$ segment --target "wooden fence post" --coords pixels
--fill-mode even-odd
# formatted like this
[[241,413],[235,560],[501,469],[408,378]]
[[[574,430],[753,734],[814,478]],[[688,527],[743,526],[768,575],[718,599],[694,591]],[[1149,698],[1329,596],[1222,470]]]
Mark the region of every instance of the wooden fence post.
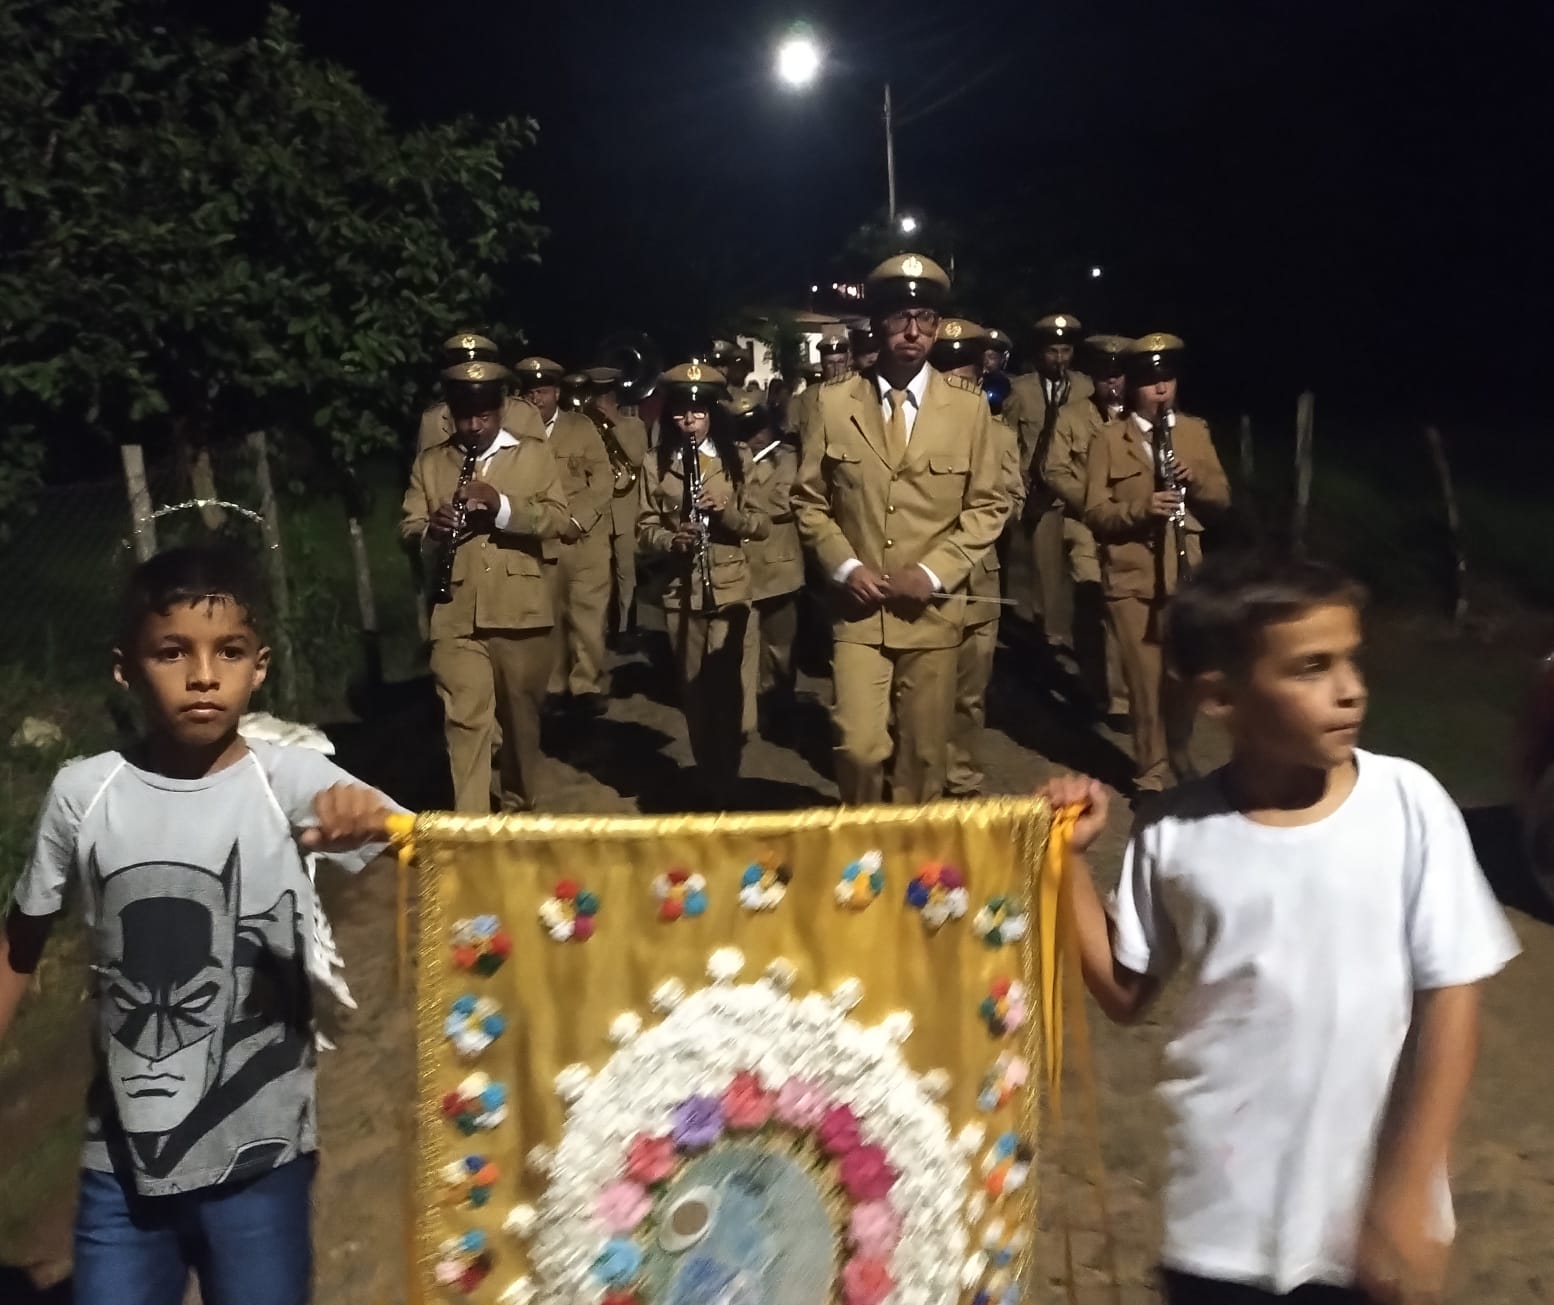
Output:
[[132,539],[137,561],[145,562],[157,553],[156,532],[150,493],[147,481],[142,446],[135,444],[125,444],[120,447],[132,523]]
[[1297,401],[1295,450],[1296,466],[1296,486],[1292,532],[1293,546],[1296,552],[1304,552],[1306,527],[1308,519],[1312,476],[1314,393],[1308,389],[1302,392]]
[[258,430],[249,433],[245,438],[253,457],[260,504],[274,614],[277,698],[283,711],[292,717],[298,712],[297,671],[291,634],[291,602],[277,504],[270,469],[266,431]]
[[1424,435],[1443,496],[1449,547],[1452,555],[1452,585],[1453,605],[1452,618],[1454,626],[1460,626],[1468,614],[1467,579],[1467,566],[1462,546],[1460,515],[1452,477],[1441,433],[1436,426],[1425,426]]
[[368,550],[360,517],[352,516],[347,519],[354,567],[364,653],[366,680],[369,686],[381,685],[383,678],[381,643]]

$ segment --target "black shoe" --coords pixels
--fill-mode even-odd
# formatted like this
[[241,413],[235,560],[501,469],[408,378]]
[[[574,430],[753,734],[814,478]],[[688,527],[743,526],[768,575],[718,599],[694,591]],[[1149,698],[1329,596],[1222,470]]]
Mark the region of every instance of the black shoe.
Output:
[[641,652],[643,645],[640,637],[635,630],[626,630],[613,635],[609,642],[609,646],[618,653],[629,655]]
[[543,701],[541,711],[543,716],[554,718],[565,716],[570,708],[571,699],[567,694],[548,693]]
[[571,700],[571,709],[579,715],[591,719],[601,717],[607,713],[607,701],[604,695],[600,693],[588,693],[574,696]]

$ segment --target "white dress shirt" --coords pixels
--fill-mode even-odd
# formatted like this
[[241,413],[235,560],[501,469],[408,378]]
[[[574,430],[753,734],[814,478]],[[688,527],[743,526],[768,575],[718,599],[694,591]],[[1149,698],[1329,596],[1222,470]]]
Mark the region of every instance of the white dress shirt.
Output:
[[[926,362],[905,388],[907,396],[903,410],[907,446],[909,445],[916,418],[929,382],[930,369]],[[879,389],[882,415],[887,429],[893,416],[890,394],[892,388],[884,378],[876,374],[875,381]],[[832,576],[835,583],[844,584],[848,578],[863,562],[854,556],[839,566]],[[920,563],[918,565],[929,578],[935,592],[943,592],[943,584],[930,569]]]

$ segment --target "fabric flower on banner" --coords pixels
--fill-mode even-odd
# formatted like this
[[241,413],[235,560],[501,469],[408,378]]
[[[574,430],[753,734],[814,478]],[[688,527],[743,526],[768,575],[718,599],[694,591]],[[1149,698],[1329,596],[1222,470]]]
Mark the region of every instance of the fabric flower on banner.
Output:
[[1027,930],[1027,916],[1018,904],[1003,895],[991,899],[973,918],[973,930],[989,948],[998,948],[1023,938]]
[[762,1128],[771,1120],[774,1109],[774,1096],[763,1087],[757,1075],[746,1070],[736,1074],[722,1097],[722,1111],[726,1127],[736,1131],[748,1131]]
[[849,1106],[835,1105],[826,1110],[820,1120],[816,1133],[822,1149],[833,1158],[841,1158],[862,1145],[861,1132],[857,1118]]
[[440,1245],[434,1272],[435,1280],[443,1287],[454,1288],[465,1294],[473,1292],[489,1275],[493,1266],[493,1257],[487,1245],[484,1233],[474,1228],[459,1236],[446,1239]]
[[1007,1051],[1000,1054],[980,1083],[977,1106],[984,1112],[991,1112],[1007,1104],[1019,1090],[1026,1086],[1029,1079],[1029,1066],[1027,1060]]
[[839,1180],[850,1199],[856,1203],[879,1201],[886,1197],[898,1177],[889,1164],[885,1150],[878,1145],[863,1145],[847,1152],[842,1158],[839,1169]]
[[908,884],[906,895],[907,904],[921,912],[924,925],[934,932],[949,920],[963,918],[969,909],[969,898],[963,873],[955,866],[930,862],[920,867],[916,875]]
[[806,1132],[816,1127],[829,1108],[829,1099],[815,1084],[805,1078],[795,1077],[787,1080],[779,1089],[775,1104],[775,1113],[780,1122],[798,1131]]
[[988,994],[979,1005],[978,1013],[994,1036],[1001,1036],[1018,1029],[1024,1024],[1027,1015],[1026,990],[1023,984],[1007,977],[1001,977],[994,980],[990,985]]
[[835,891],[838,904],[846,909],[859,910],[866,909],[884,890],[883,854],[876,849],[866,852],[857,860],[847,865],[843,870]]
[[444,1097],[441,1104],[441,1114],[465,1135],[494,1128],[505,1122],[507,1115],[507,1092],[502,1084],[491,1080],[483,1072],[468,1075],[455,1090]]
[[643,1186],[654,1186],[668,1179],[676,1167],[678,1159],[674,1140],[670,1137],[639,1134],[628,1144],[625,1170],[628,1178]]
[[679,1151],[704,1151],[719,1139],[724,1129],[723,1105],[717,1098],[701,1095],[693,1095],[676,1106],[672,1113],[671,1134]]
[[1035,1151],[1012,1132],[1005,1132],[998,1137],[983,1160],[986,1193],[995,1200],[1019,1190],[1029,1178]]
[[627,1289],[612,1289],[604,1293],[600,1300],[600,1305],[643,1305],[642,1299],[635,1291]]
[[845,1305],[882,1305],[895,1287],[885,1262],[862,1256],[849,1261],[843,1268],[842,1279],[843,1296]]
[[489,1201],[493,1187],[500,1177],[499,1167],[480,1155],[467,1155],[462,1160],[450,1162],[444,1169],[443,1177],[450,1202],[465,1203],[474,1208],[483,1207]]
[[739,900],[746,910],[753,912],[774,910],[783,900],[792,877],[791,868],[774,854],[767,853],[743,870]]
[[543,903],[539,911],[539,919],[551,938],[557,942],[584,942],[594,935],[600,904],[597,894],[579,886],[575,880],[565,879],[557,883],[552,896]]
[[454,1001],[444,1024],[444,1035],[452,1044],[457,1055],[462,1059],[471,1059],[481,1054],[505,1029],[505,1019],[497,1002],[489,997],[476,998],[471,994],[464,994]]
[[859,1257],[888,1263],[901,1239],[902,1223],[900,1215],[884,1200],[873,1200],[854,1206],[848,1224],[848,1242]]
[[640,1271],[642,1262],[642,1252],[635,1242],[626,1237],[612,1237],[606,1243],[592,1264],[593,1276],[608,1287],[623,1287],[632,1282]]
[[538,1212],[531,1204],[521,1203],[512,1208],[504,1219],[503,1232],[519,1240],[526,1240],[533,1232],[538,1222]]
[[511,940],[505,931],[501,929],[498,917],[489,914],[457,921],[452,930],[452,960],[455,967],[487,977],[495,973],[510,955]]
[[706,879],[703,875],[680,868],[674,868],[656,877],[653,883],[653,891],[660,903],[659,918],[667,922],[688,918],[694,918],[705,914],[708,904]]
[[982,1247],[990,1265],[996,1268],[1007,1268],[1025,1248],[1028,1238],[1026,1231],[1019,1227],[1009,1231],[1001,1219],[995,1219],[988,1224],[982,1235]]
[[600,1222],[612,1234],[628,1234],[634,1232],[651,1210],[652,1199],[643,1185],[627,1180],[612,1184],[601,1193],[595,1207],[595,1213]]
[[497,1299],[497,1305],[533,1305],[538,1295],[538,1290],[530,1277],[524,1276],[517,1279],[501,1292]]

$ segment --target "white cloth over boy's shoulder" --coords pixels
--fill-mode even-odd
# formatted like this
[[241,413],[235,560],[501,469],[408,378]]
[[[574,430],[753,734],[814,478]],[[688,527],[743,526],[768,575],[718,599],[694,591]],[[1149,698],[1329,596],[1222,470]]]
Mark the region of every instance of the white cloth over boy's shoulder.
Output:
[[[1162,978],[1180,969],[1183,983],[1171,1019],[1159,1090],[1169,1116],[1163,1262],[1180,1271],[1287,1292],[1305,1281],[1349,1283],[1378,1132],[1418,991],[1472,983],[1499,971],[1519,948],[1481,873],[1459,810],[1430,773],[1406,760],[1359,751],[1357,784],[1340,808],[1316,823],[1286,829],[1255,824],[1232,808],[1218,773],[1170,792],[1142,817],[1131,840],[1112,905],[1115,959],[1128,969]],[[1443,1233],[1452,1230],[1450,1199],[1443,1173],[1440,1196]]]

